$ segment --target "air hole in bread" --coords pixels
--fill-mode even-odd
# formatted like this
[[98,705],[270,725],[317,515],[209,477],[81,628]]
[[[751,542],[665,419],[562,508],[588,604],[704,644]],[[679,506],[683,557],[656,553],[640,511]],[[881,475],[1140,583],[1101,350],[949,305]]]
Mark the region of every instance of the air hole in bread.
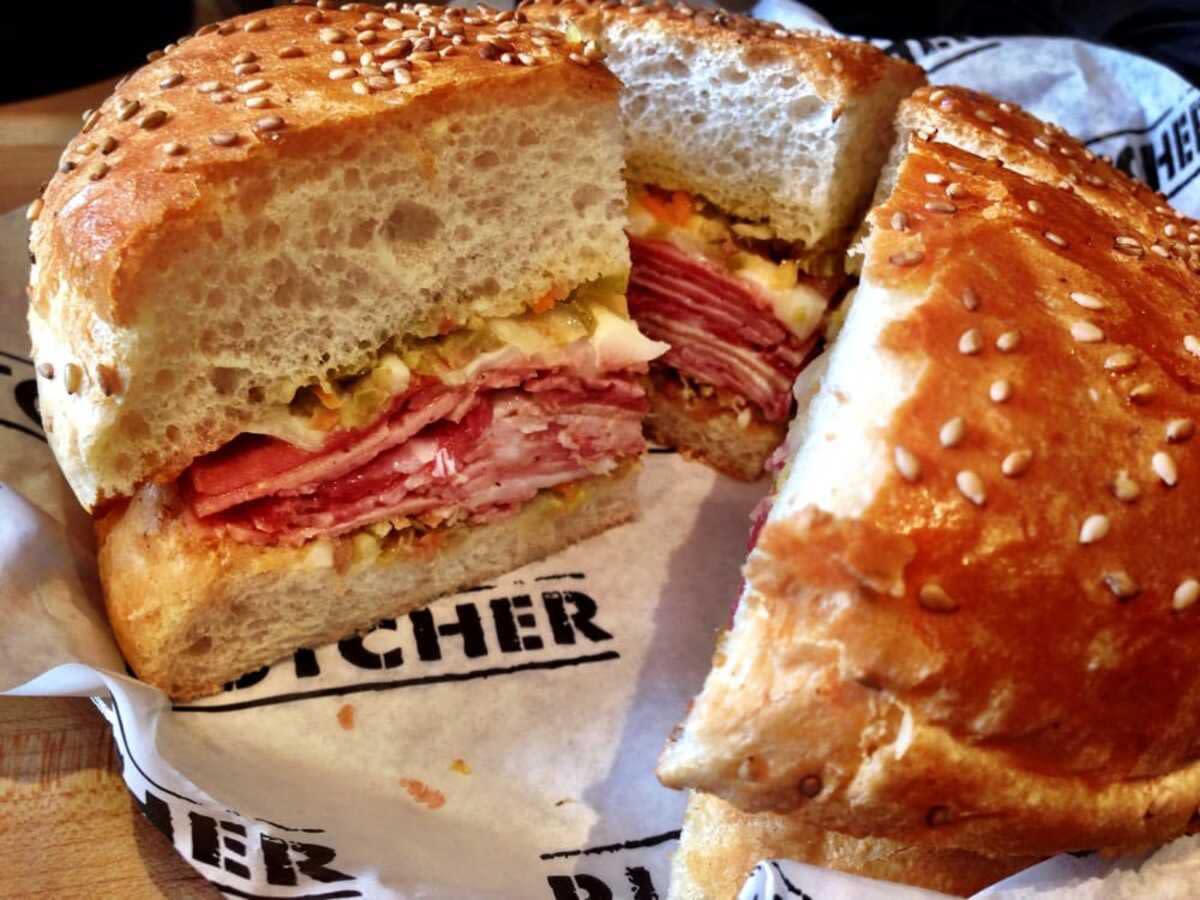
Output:
[[673,77],[678,77],[682,78],[687,76],[689,71],[687,63],[683,59],[673,54],[665,60],[663,67],[667,74]]
[[819,97],[813,96],[808,96],[792,100],[787,107],[788,117],[794,122],[801,123],[809,120],[816,116],[820,116],[825,105]]
[[222,289],[218,288],[214,288],[208,291],[206,299],[206,305],[212,309],[218,309],[225,305],[226,295]]
[[728,66],[721,70],[720,77],[729,83],[736,84],[742,84],[749,80],[749,73],[744,69],[736,68],[732,66]]
[[222,396],[229,396],[236,392],[240,382],[247,373],[245,369],[230,367],[213,367],[210,371],[210,382],[217,393]]
[[576,189],[572,195],[571,200],[574,208],[577,212],[582,213],[592,206],[602,201],[608,194],[597,185],[587,184]]
[[537,133],[534,129],[524,129],[518,137],[518,145],[522,147],[527,147],[535,145],[539,142],[539,137]]
[[181,435],[180,429],[176,425],[172,424],[167,426],[164,433],[168,443],[175,444],[179,442]]
[[391,241],[406,243],[432,240],[437,236],[442,223],[437,211],[430,207],[409,201],[402,201],[394,207],[381,229],[385,238]]
[[491,168],[500,163],[500,158],[499,154],[492,150],[488,150],[476,155],[472,161],[475,167],[481,169],[486,169]]
[[353,190],[359,188],[362,182],[362,176],[360,170],[355,167],[351,167],[344,170],[343,175],[343,183],[346,188]]
[[207,654],[211,649],[212,642],[210,637],[202,636],[191,643],[184,651],[185,655],[199,656]]
[[174,384],[175,380],[175,376],[172,370],[168,369],[159,369],[154,376],[154,387],[160,391],[168,391]]
[[352,249],[361,249],[369,242],[377,227],[378,223],[372,219],[364,219],[357,222],[351,230],[348,243]]
[[706,116],[704,112],[697,111],[690,114],[689,119],[690,123],[695,126],[698,126],[702,124],[706,121]]

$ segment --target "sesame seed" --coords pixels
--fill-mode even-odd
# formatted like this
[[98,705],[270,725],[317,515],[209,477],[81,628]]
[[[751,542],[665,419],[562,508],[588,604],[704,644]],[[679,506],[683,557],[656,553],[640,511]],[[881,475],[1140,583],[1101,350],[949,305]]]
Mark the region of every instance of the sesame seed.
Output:
[[77,393],[81,386],[83,373],[81,367],[74,363],[69,363],[65,366],[64,385],[68,395],[73,395]]
[[939,441],[944,448],[951,448],[957,446],[963,440],[965,433],[965,423],[963,417],[956,417],[949,420],[942,425],[939,431]]
[[261,71],[261,66],[257,63],[250,62],[238,65],[234,67],[234,74],[238,77],[244,77]]
[[1066,240],[1055,232],[1049,231],[1044,231],[1043,236],[1052,243],[1062,248],[1066,248],[1068,245]]
[[290,45],[283,48],[277,53],[280,58],[287,59],[296,58],[304,56],[304,51],[299,47],[295,45]]
[[1144,253],[1144,249],[1139,241],[1132,237],[1124,235],[1118,235],[1114,240],[1114,246],[1119,251],[1131,255],[1139,256]]
[[1031,451],[1023,449],[1011,452],[1005,457],[1001,464],[1002,474],[1007,477],[1019,477],[1028,469],[1032,461],[1033,455]]
[[525,53],[517,53],[517,60],[523,65],[528,66],[532,66],[536,64],[536,60],[532,55]]
[[1015,350],[1019,347],[1021,339],[1020,331],[1009,331],[1000,335],[996,341],[996,347],[999,351],[1007,353]]
[[916,265],[923,261],[924,257],[923,251],[917,250],[907,250],[892,254],[889,258],[889,262],[894,265],[902,267],[907,267]]
[[963,470],[958,472],[955,478],[956,484],[960,492],[971,502],[977,506],[983,506],[986,501],[986,494],[983,480],[972,470]]
[[367,85],[373,90],[390,90],[394,85],[394,81],[381,75],[372,76],[367,79]]
[[395,31],[403,30],[405,26],[403,22],[399,19],[394,17],[387,17],[382,20],[382,25],[386,30]]
[[1151,467],[1154,472],[1165,485],[1169,487],[1175,486],[1178,480],[1178,472],[1176,464],[1172,457],[1164,451],[1158,451],[1152,456]]
[[1050,152],[1053,150],[1053,145],[1049,143],[1039,136],[1035,136],[1032,141],[1036,146],[1045,151]]
[[1087,517],[1081,526],[1078,539],[1081,544],[1091,544],[1103,539],[1110,531],[1110,519],[1104,514],[1094,514]]
[[1177,443],[1187,442],[1195,434],[1195,425],[1192,419],[1185,418],[1171,419],[1166,425],[1165,430],[1165,435],[1168,442]]
[[181,155],[187,152],[186,146],[178,142],[171,141],[162,146],[163,153],[168,156],[176,156]]
[[897,445],[893,452],[893,459],[896,469],[903,478],[910,483],[919,480],[921,473],[921,466],[919,461],[912,453],[902,446]]
[[1076,291],[1069,294],[1070,299],[1078,305],[1084,308],[1092,310],[1098,310],[1105,307],[1104,302],[1090,294]]
[[229,147],[235,145],[238,141],[238,137],[236,133],[228,131],[221,131],[210,134],[208,140],[212,145],[220,147]]
[[91,181],[98,181],[105,177],[110,170],[108,163],[100,162],[92,169],[88,176]]
[[1164,226],[1163,232],[1166,237],[1175,237],[1179,231],[1178,226],[1173,223],[1169,223]]
[[1200,597],[1200,581],[1194,578],[1188,578],[1181,582],[1174,591],[1172,601],[1173,608],[1177,611],[1182,611],[1193,605]]
[[209,93],[224,89],[223,84],[219,81],[213,80],[200,83],[196,86],[196,90],[201,93]]
[[114,368],[100,363],[96,368],[96,381],[100,388],[104,396],[109,397],[116,393],[120,392],[122,386],[119,374]]
[[59,166],[59,171],[65,174],[74,170],[78,166],[75,162],[69,159],[64,159]]
[[1170,251],[1164,246],[1158,243],[1153,243],[1150,248],[1155,254],[1163,258],[1170,258]]
[[1130,401],[1136,404],[1144,404],[1150,402],[1154,397],[1156,392],[1153,386],[1148,383],[1141,383],[1133,388],[1129,393],[1129,397]]
[[324,17],[322,13],[318,11],[313,11],[305,15],[305,21],[309,24],[318,24],[324,22]]
[[141,103],[137,99],[126,101],[119,101],[118,105],[117,116],[118,120],[123,121],[127,121],[139,112],[141,108]]
[[945,177],[938,173],[926,173],[924,179],[928,184],[940,185],[945,182]]
[[1106,573],[1102,576],[1102,581],[1114,596],[1120,600],[1127,600],[1137,596],[1141,589],[1134,580],[1125,571],[1114,571]]
[[364,45],[368,45],[376,42],[378,39],[377,33],[373,30],[365,30],[358,33],[357,38],[358,43]]
[[183,75],[177,72],[173,72],[168,75],[159,81],[159,88],[164,89],[172,88],[179,85],[185,80]]
[[1193,335],[1189,334],[1184,336],[1183,340],[1183,344],[1186,351],[1194,356],[1200,357],[1200,339]]
[[146,54],[146,58],[148,62],[153,62],[163,57],[165,54],[163,50],[153,50]]
[[319,39],[323,42],[329,44],[333,44],[345,42],[349,36],[345,31],[337,28],[323,28],[319,33]]
[[1122,469],[1118,471],[1111,485],[1112,491],[1115,497],[1122,502],[1128,503],[1136,500],[1140,495],[1140,489],[1136,482],[1131,478],[1126,470]]
[[256,78],[237,85],[236,90],[241,94],[256,92],[271,86],[267,80],[260,78]]
[[995,134],[1003,139],[1007,139],[1011,137],[1011,133],[1006,129],[998,125],[994,125],[990,130]]
[[903,231],[907,228],[908,218],[906,214],[902,211],[896,211],[891,218],[891,226],[894,231]]
[[1104,364],[1104,368],[1111,371],[1120,372],[1126,372],[1131,370],[1137,366],[1137,358],[1131,353],[1127,351],[1119,351],[1105,358]]
[[956,611],[959,607],[959,603],[952,597],[938,584],[932,582],[924,584],[920,589],[918,596],[919,602],[922,607],[932,612],[946,613]]
[[948,197],[955,198],[963,196],[967,192],[960,182],[953,182],[947,186],[945,192]]
[[257,95],[245,99],[245,107],[252,109],[260,109],[269,108],[273,105],[271,99],[264,95]]
[[1104,340],[1104,333],[1100,328],[1092,323],[1081,320],[1076,320],[1070,324],[1070,334],[1075,341],[1083,343],[1089,343],[1100,342]]
[[110,135],[104,137],[99,146],[100,152],[105,155],[108,155],[115,151],[119,145],[118,140]]
[[26,211],[26,220],[31,221],[36,220],[40,214],[44,206],[44,202],[41,197],[36,197],[30,204]]
[[980,302],[976,293],[972,288],[966,286],[961,296],[961,302],[965,309],[969,311],[976,311],[980,306]]
[[85,134],[92,130],[98,122],[102,115],[99,110],[92,110],[85,113],[81,132]]
[[362,81],[354,81],[351,86],[352,90],[357,94],[361,96],[365,96],[370,94],[370,88]]
[[48,380],[54,379],[54,367],[50,362],[45,361],[38,364],[36,370],[40,376]]
[[235,65],[240,65],[253,63],[258,60],[257,54],[252,51],[245,50],[234,56],[231,61]]
[[1001,110],[1007,113],[1011,113],[1014,111],[1014,107],[1010,104],[1006,102],[1001,102],[997,105]]
[[[956,173],[961,174],[966,174],[971,171],[967,166],[955,161],[948,161],[947,164],[950,169]],[[953,183],[947,187],[947,191],[949,194],[951,188],[958,186],[961,187],[961,185],[957,185],[957,183]]]
[[200,37],[217,31],[219,27],[217,23],[210,23],[201,27],[195,32],[195,36]]
[[976,328],[971,328],[961,334],[958,343],[958,349],[961,354],[966,355],[974,355],[980,352],[983,346],[983,339],[980,330]]
[[234,99],[234,95],[228,91],[218,91],[209,95],[209,99],[216,104],[222,104],[230,102]]
[[392,73],[393,79],[398,85],[410,85],[413,81],[413,75],[407,70],[403,68],[396,68],[394,72]]
[[139,120],[140,127],[146,130],[152,130],[162,125],[167,119],[167,114],[165,110],[159,109],[148,113]]
[[265,30],[267,26],[265,19],[257,18],[246,22],[242,30],[249,33]]
[[927,211],[945,214],[952,214],[956,212],[957,208],[954,204],[940,200],[933,200],[925,203],[924,207]]
[[332,80],[343,80],[355,77],[357,74],[357,69],[350,67],[340,67],[329,70],[329,78]]
[[255,132],[262,133],[266,133],[278,131],[285,127],[285,122],[283,118],[277,115],[270,115],[257,119],[253,126]]
[[989,396],[992,401],[998,403],[1002,403],[1006,402],[1011,398],[1013,390],[1011,382],[1006,379],[998,379],[991,384],[989,388]]
[[[573,52],[568,54],[568,60],[578,65],[587,67],[591,62],[581,55]],[[481,49],[479,55],[486,59],[491,59],[495,56],[490,56],[484,53],[483,47]]]
[[933,103],[937,103],[946,96],[946,91],[943,89],[936,89],[929,95],[929,101]]
[[1026,205],[1028,210],[1032,213],[1038,215],[1044,214],[1045,210],[1044,205],[1035,199],[1030,199]]

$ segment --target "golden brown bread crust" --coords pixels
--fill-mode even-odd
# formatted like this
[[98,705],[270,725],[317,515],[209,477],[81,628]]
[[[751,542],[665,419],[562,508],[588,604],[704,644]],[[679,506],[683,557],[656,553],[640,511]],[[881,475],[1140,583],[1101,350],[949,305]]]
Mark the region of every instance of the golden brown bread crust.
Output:
[[[188,241],[204,239],[188,228],[198,220],[213,186],[300,158],[328,140],[402,121],[414,131],[436,116],[453,96],[464,92],[502,105],[547,78],[566,80],[583,94],[616,95],[618,81],[602,66],[570,63],[567,45],[540,36],[546,46],[534,45],[532,29],[504,13],[487,23],[469,14],[443,19],[468,38],[462,47],[453,47],[450,35],[438,35],[433,45],[439,50],[451,45],[454,55],[410,62],[413,83],[402,85],[387,77],[375,89],[367,78],[337,73],[356,70],[361,53],[381,53],[375,65],[412,58],[413,50],[388,57],[384,47],[413,29],[425,18],[410,11],[387,13],[365,4],[348,4],[350,8],[317,10],[307,6],[277,7],[203,28],[125,79],[89,117],[62,155],[63,164],[43,191],[30,238],[40,277],[34,279],[32,303],[44,304],[60,279],[70,280],[107,322],[130,323],[142,298],[138,292],[144,267],[169,265],[186,256]],[[528,66],[481,58],[481,34],[497,35],[534,61]],[[346,51],[348,63],[331,61],[331,52]],[[253,98],[265,98],[267,107],[248,108]]]
[[441,596],[509,571],[636,516],[636,484],[641,462],[627,461],[611,473],[542,492],[511,517],[478,525],[459,525],[430,531],[419,537],[392,535],[384,544],[361,532],[312,540],[299,547],[246,545],[196,521],[173,488],[147,487],[97,521],[98,559],[108,616],[122,654],[140,678],[179,700],[219,693],[224,683],[304,646],[318,646],[364,630],[382,618],[403,614]]
[[667,33],[699,39],[716,48],[752,47],[755,55],[763,59],[785,57],[793,59],[803,68],[822,100],[835,103],[846,102],[869,92],[884,78],[921,83],[925,78],[920,68],[908,62],[890,57],[871,45],[815,31],[788,29],[772,22],[710,9],[696,9],[683,4],[653,4],[635,0],[625,3],[608,0],[526,0],[519,7],[532,21],[573,22],[586,32],[592,16],[635,23],[654,21]]
[[[1200,469],[1194,423],[1200,416],[1200,310],[1196,256],[1187,243],[1192,223],[1157,205],[1100,160],[1084,161],[1113,194],[1104,202],[1049,182],[1058,157],[1026,161],[1037,181],[941,141],[942,129],[912,141],[891,199],[875,210],[855,316],[866,296],[901,309],[879,337],[879,352],[914,365],[920,374],[907,399],[880,421],[878,435],[894,459],[863,511],[849,518],[809,507],[769,522],[746,570],[752,590],[678,741],[666,749],[660,771],[669,783],[717,792],[746,809],[803,810],[813,823],[844,832],[1008,855],[1155,844],[1182,833],[1200,805],[1200,582],[1200,534],[1194,528]],[[933,90],[911,101],[936,125],[943,97]],[[945,425],[960,417],[965,425],[960,438],[946,439]],[[971,96],[955,91],[960,114],[970,114]],[[1112,217],[1118,194],[1128,216]],[[1023,119],[1010,132],[1027,136]]]
[[968,896],[1039,861],[1037,857],[996,859],[967,851],[933,849],[905,845],[884,839],[856,838],[816,828],[800,815],[748,814],[712,795],[694,793],[690,796],[678,851],[673,858],[669,900],[734,900],[752,868],[767,859],[785,859],[879,880],[897,882],[959,896]]

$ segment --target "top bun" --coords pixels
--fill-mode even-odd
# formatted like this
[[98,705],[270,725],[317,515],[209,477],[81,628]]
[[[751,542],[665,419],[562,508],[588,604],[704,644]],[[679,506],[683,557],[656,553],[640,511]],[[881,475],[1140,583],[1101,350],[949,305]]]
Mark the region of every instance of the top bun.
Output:
[[89,114],[41,197],[33,205],[30,323],[45,427],[64,472],[85,508],[127,495],[146,479],[171,480],[196,456],[226,443],[271,405],[287,403],[298,388],[330,372],[359,370],[390,337],[443,333],[474,317],[513,315],[547,292],[627,270],[616,80],[603,66],[574,52],[558,32],[494,10],[325,4],[277,8],[203,28],[152,56],[152,62],[119,83],[113,96]]

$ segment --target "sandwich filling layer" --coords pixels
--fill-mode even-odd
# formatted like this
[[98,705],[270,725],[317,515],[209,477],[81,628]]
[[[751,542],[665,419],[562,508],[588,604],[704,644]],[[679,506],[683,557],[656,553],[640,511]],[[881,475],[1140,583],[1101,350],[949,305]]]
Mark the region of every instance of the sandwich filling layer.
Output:
[[842,280],[836,274],[814,275],[803,270],[824,264],[824,256],[806,259],[801,249],[775,239],[769,225],[736,221],[702,200],[680,191],[667,192],[651,186],[631,185],[629,231],[632,265],[628,295],[630,312],[646,336],[669,343],[670,348],[654,365],[671,369],[702,390],[714,389],[769,422],[786,422],[791,410],[791,386],[815,344],[817,331],[828,303]]
[[[640,426],[648,405],[639,377],[665,346],[643,337],[626,313],[618,279],[588,285],[551,309],[506,319],[486,321],[440,338],[402,343],[385,349],[372,369],[303,390],[285,410],[277,410],[220,450],[196,460],[183,476],[192,511],[199,520],[245,542],[298,545],[313,538],[369,528],[376,532],[492,521],[514,513],[540,491],[610,472],[645,449]],[[554,304],[552,296],[534,308]]]

